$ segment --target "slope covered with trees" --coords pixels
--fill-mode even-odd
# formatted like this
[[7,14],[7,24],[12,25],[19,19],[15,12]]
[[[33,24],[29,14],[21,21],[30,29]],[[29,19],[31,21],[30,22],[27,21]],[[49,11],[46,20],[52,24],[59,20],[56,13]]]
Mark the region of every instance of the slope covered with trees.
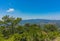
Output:
[[0,41],[53,41],[58,37],[60,37],[60,30],[57,25],[51,24],[45,24],[42,28],[41,25],[33,24],[31,24],[27,23],[22,26],[21,27],[20,23],[22,19],[21,18],[17,18],[11,17],[7,15],[3,17],[1,21],[0,19]]

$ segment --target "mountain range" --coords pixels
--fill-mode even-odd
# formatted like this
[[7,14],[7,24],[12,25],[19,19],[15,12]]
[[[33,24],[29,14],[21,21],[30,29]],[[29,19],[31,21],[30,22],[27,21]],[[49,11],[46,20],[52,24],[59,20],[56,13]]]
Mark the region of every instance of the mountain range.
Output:
[[55,24],[60,26],[60,20],[54,20],[42,19],[31,19],[27,20],[23,20],[19,23],[23,25],[27,23],[32,24]]

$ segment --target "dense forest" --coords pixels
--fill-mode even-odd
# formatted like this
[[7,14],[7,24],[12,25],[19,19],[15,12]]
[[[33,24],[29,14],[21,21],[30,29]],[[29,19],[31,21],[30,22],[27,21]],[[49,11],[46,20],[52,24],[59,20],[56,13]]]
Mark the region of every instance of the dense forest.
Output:
[[[24,25],[20,25],[20,23],[22,19],[23,18],[17,18],[11,17],[8,15],[5,16],[4,15],[0,21],[0,41],[56,41],[57,38],[60,37],[60,30],[58,26],[54,24],[44,24],[43,26],[35,24],[33,24],[25,23]],[[57,39],[57,41],[58,41],[58,40]]]

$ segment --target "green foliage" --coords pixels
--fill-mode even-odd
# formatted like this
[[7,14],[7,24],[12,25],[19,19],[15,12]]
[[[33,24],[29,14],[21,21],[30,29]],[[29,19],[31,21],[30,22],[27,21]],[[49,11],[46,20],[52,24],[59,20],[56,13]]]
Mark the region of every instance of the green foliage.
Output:
[[56,26],[52,24],[46,24],[48,25],[44,25],[44,30],[47,32],[51,31],[52,32],[57,31],[58,30],[57,26]]
[[53,41],[53,40],[57,38],[55,37],[60,37],[60,31],[59,31],[57,26],[53,24],[46,24],[43,26],[43,30],[41,26],[36,24],[32,24],[26,23],[26,24],[21,26],[20,24],[19,24],[22,19],[21,18],[17,18],[11,17],[7,15],[3,17],[1,21],[0,19],[0,41]]

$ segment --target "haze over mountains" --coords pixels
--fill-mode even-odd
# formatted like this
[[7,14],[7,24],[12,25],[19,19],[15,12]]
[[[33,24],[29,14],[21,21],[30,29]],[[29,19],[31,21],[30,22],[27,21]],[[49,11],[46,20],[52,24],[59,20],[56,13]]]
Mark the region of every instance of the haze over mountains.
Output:
[[30,19],[28,20],[22,20],[21,23],[22,24],[28,23],[33,24],[55,24],[60,25],[60,20],[53,20],[41,19]]

